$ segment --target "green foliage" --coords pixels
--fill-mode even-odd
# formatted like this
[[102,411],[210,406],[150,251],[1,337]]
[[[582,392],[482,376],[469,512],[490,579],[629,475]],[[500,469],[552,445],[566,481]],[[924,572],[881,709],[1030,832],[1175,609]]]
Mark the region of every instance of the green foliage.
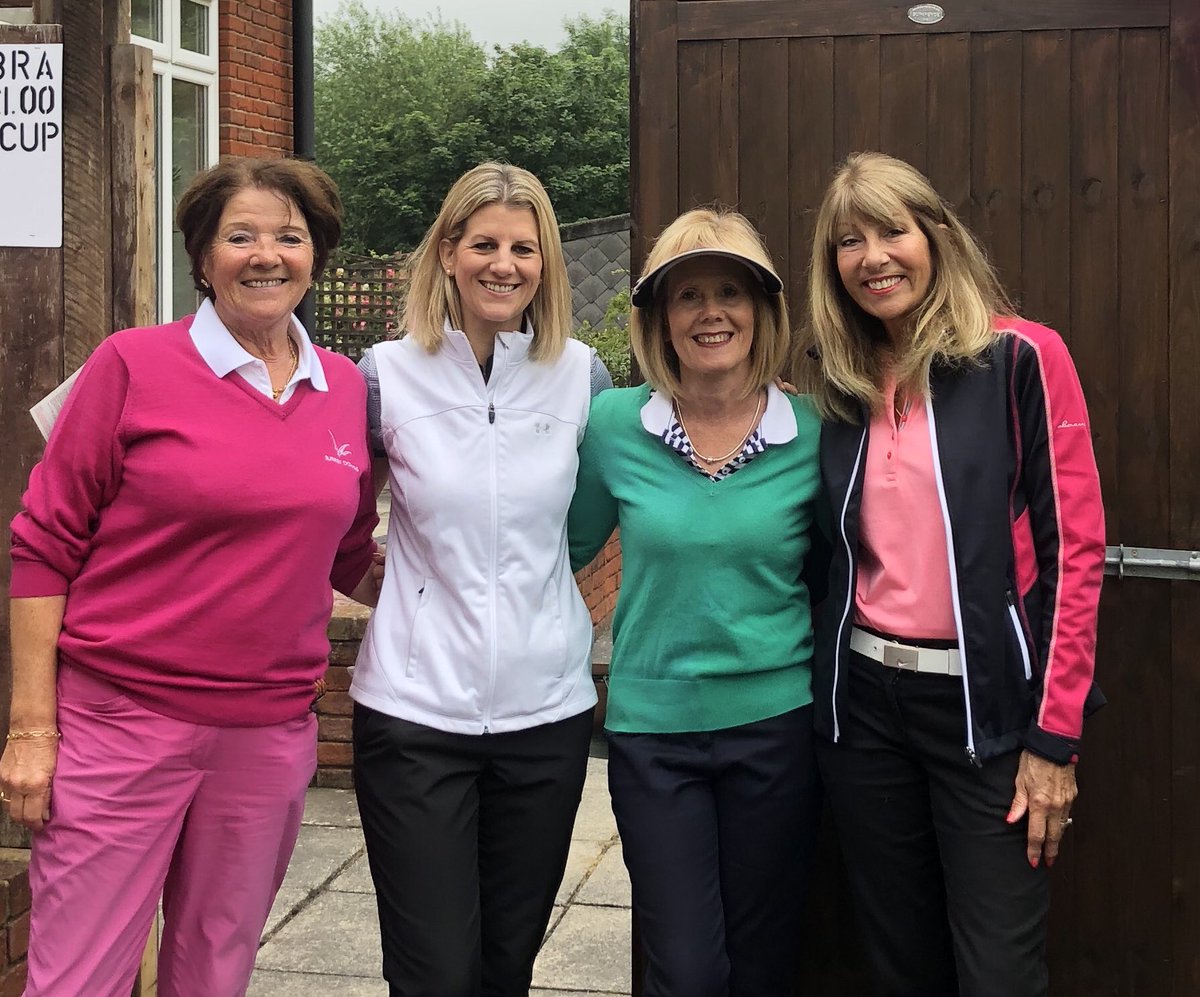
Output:
[[627,287],[613,295],[606,308],[605,314],[599,325],[593,326],[585,320],[575,335],[579,340],[595,348],[611,374],[615,385],[619,387],[629,386],[631,371],[631,358],[628,331],[628,323],[631,305],[631,292]]
[[582,16],[565,24],[568,40],[557,53],[526,44],[495,48],[491,58],[461,24],[369,11],[357,0],[348,0],[331,19],[320,22],[314,38],[316,159],[340,185],[346,209],[346,247],[357,252],[391,253],[412,249],[428,227],[452,181],[480,161],[496,159],[531,169],[546,185],[561,223],[628,211],[628,23],[612,13],[598,20]]

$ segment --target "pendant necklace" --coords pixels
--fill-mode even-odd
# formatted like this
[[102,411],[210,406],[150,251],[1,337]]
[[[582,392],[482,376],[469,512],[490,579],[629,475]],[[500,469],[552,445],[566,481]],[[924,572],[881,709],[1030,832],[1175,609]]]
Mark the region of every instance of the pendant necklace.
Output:
[[288,336],[289,353],[291,358],[291,362],[290,369],[284,381],[283,385],[278,388],[272,387],[272,399],[277,402],[296,372],[298,367],[298,351],[292,339]]
[[677,401],[673,403],[676,418],[688,440],[693,454],[705,463],[724,465],[727,461],[744,448],[757,426],[762,409],[764,394],[760,392],[756,408],[748,429],[740,442],[724,455],[716,457],[711,457],[703,454],[698,451],[684,421]]

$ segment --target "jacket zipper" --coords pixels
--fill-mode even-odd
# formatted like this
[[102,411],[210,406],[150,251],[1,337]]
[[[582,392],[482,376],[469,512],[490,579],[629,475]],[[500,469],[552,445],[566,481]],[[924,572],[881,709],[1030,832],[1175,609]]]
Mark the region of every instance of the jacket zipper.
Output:
[[1028,683],[1032,678],[1031,660],[1016,608],[1013,594],[1010,589],[1006,594],[1007,609],[1022,657],[1025,678]]
[[834,678],[831,694],[831,702],[833,721],[833,737],[835,744],[840,738],[840,724],[837,707],[837,692],[840,679],[841,659],[845,630],[854,602],[855,578],[855,552],[851,549],[846,533],[846,511],[857,480],[870,425],[865,420],[858,450],[841,508],[839,519],[839,533],[847,554],[848,576],[846,599],[839,624],[837,638],[834,643]]
[[969,684],[968,658],[962,616],[957,574],[957,562],[937,440],[935,416],[931,399],[926,399],[926,406],[933,465],[946,538],[948,567],[950,572],[950,588],[961,662],[965,712],[966,740],[965,751],[972,764],[977,767],[982,767],[976,751],[973,733],[973,712]]
[[491,526],[489,542],[489,576],[488,587],[490,632],[491,636],[489,656],[489,680],[486,706],[483,719],[483,734],[489,734],[491,717],[493,707],[498,663],[498,644],[496,594],[495,588],[498,571],[497,559],[498,543],[498,494],[497,443],[494,429],[496,417],[494,402],[495,386],[501,373],[494,362],[488,385],[488,423],[492,430],[489,435],[490,483],[490,504]]

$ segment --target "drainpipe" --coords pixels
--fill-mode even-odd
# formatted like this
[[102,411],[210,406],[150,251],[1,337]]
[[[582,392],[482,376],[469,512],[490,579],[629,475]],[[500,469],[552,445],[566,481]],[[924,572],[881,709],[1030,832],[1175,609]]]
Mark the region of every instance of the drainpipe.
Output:
[[[312,162],[315,157],[314,118],[314,100],[313,35],[314,21],[312,0],[293,0],[292,12],[293,116],[294,156]],[[311,289],[302,300],[295,312],[308,332],[313,333],[315,320],[313,294]]]

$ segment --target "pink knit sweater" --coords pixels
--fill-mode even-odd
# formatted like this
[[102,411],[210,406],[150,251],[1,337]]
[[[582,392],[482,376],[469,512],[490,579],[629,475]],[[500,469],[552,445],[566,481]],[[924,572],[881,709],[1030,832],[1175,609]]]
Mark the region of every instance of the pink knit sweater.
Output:
[[101,675],[153,711],[188,721],[227,726],[275,724],[303,715],[327,662],[331,588],[350,592],[369,567],[376,516],[366,444],[365,387],[352,362],[318,349],[330,389],[322,393],[304,381],[282,407],[256,391],[235,373],[219,379],[199,355],[188,334],[190,317],[163,327],[127,330],[107,338],[88,361],[50,438],[12,525],[12,597],[68,595],[59,649],[61,659]]

